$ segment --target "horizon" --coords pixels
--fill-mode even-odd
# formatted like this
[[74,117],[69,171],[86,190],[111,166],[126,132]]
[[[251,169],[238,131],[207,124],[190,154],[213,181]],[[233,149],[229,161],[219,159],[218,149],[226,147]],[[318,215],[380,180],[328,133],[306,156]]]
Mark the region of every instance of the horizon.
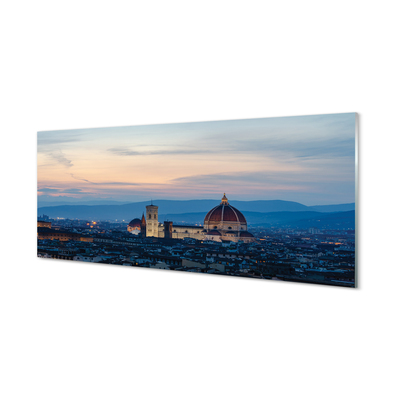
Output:
[[[140,203],[149,203],[153,202],[153,205],[158,202],[169,201],[185,202],[192,201],[209,201],[220,202],[220,200],[211,198],[205,199],[194,198],[196,199],[156,199],[152,200],[130,201],[125,201],[109,200],[110,202],[119,203],[121,204],[107,204],[108,199],[97,199],[78,201],[53,201],[54,206],[61,205],[89,205],[87,204],[81,204],[83,203],[96,202],[100,202],[105,203],[103,205],[122,205]],[[351,204],[355,204],[355,202],[341,203],[314,204],[306,204],[299,202],[289,200],[275,199],[263,199],[245,200],[231,199],[227,198],[229,202],[258,202],[265,201],[272,202],[277,201],[298,203],[308,207],[325,206],[331,205],[332,206]],[[39,202],[46,203],[50,203],[46,200],[38,200],[38,205]],[[49,207],[50,205],[44,206]]]
[[280,200],[297,202],[309,206],[355,203],[355,113],[319,115],[203,122],[38,132],[38,202],[71,203],[101,201],[119,202],[125,204],[148,201],[156,196],[168,200],[210,200],[221,197],[223,192],[236,201]]

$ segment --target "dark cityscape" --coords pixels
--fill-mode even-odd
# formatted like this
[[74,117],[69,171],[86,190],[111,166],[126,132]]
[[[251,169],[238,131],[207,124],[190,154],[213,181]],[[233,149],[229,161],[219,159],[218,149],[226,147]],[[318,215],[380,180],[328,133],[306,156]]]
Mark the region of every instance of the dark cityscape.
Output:
[[255,227],[249,226],[248,230],[255,239],[251,242],[224,240],[217,241],[187,237],[180,239],[160,237],[147,237],[138,230],[129,229],[128,223],[124,221],[90,221],[74,219],[52,219],[45,215],[38,217],[38,257],[128,266],[223,275],[331,285],[350,287],[355,287],[355,231],[351,229],[325,229],[313,227],[305,229],[298,229],[278,227]]

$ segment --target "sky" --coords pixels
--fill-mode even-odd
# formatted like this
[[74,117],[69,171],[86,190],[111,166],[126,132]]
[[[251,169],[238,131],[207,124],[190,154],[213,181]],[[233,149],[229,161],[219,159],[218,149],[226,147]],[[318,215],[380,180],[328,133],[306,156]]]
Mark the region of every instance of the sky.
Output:
[[296,201],[306,205],[316,205],[350,203],[355,201],[355,113],[187,123],[37,132],[38,166],[38,200],[56,203],[70,201],[75,203],[93,200],[104,200],[128,202],[163,199],[220,199],[225,192],[228,198],[236,200],[283,200]]

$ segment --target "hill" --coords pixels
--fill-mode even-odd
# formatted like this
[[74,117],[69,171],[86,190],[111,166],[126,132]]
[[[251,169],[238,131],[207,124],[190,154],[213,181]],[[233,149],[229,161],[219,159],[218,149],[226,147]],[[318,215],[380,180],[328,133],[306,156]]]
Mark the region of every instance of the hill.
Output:
[[326,205],[321,205],[307,207],[311,210],[321,212],[342,212],[355,210],[355,203],[346,203],[346,204]]
[[[302,211],[296,212],[285,211],[281,212],[260,213],[256,212],[243,212],[250,227],[281,227],[305,229],[312,227],[327,229],[354,229],[355,223],[355,212],[353,211],[326,213],[322,213],[314,211]],[[204,213],[185,213],[181,214],[159,214],[159,221],[171,220],[176,224],[203,224],[204,217]]]
[[[96,205],[65,205],[41,207],[38,208],[38,215],[45,214],[52,218],[88,219],[89,220],[129,220],[141,216],[144,210],[149,201],[126,204]],[[280,200],[261,200],[257,201],[232,201],[229,203],[243,212],[257,212],[261,213],[278,212],[296,212],[305,211],[326,212],[335,211],[334,208],[350,208],[354,209],[354,203],[349,205],[316,206],[310,207],[304,205],[300,203]],[[190,213],[206,213],[212,208],[219,204],[220,200],[189,200],[185,201],[173,200],[159,200],[154,202],[159,208],[159,214],[164,215]]]
[[[351,208],[353,204],[333,205],[308,207],[299,203],[276,200],[272,201],[232,201],[231,204],[243,212],[249,225],[255,227],[278,227],[307,228],[312,226],[322,228],[354,229],[354,210],[339,212],[329,212],[323,211]],[[92,220],[122,220],[129,221],[142,215],[148,202],[133,203],[118,205],[67,205],[47,207],[39,207],[38,215],[45,214],[52,218],[62,218]],[[171,220],[176,224],[203,224],[205,214],[212,208],[220,203],[215,200],[192,200],[186,201],[160,200],[154,203],[159,206],[159,221]]]

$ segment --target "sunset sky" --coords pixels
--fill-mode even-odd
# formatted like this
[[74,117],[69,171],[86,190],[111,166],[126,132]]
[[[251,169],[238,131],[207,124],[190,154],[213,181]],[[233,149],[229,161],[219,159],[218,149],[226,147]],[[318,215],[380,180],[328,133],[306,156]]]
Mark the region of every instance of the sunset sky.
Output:
[[103,199],[128,202],[163,199],[220,199],[225,191],[229,199],[242,200],[289,200],[311,205],[347,203],[355,202],[355,113],[323,115],[173,124],[38,132],[38,200],[59,202],[65,200],[76,202]]

